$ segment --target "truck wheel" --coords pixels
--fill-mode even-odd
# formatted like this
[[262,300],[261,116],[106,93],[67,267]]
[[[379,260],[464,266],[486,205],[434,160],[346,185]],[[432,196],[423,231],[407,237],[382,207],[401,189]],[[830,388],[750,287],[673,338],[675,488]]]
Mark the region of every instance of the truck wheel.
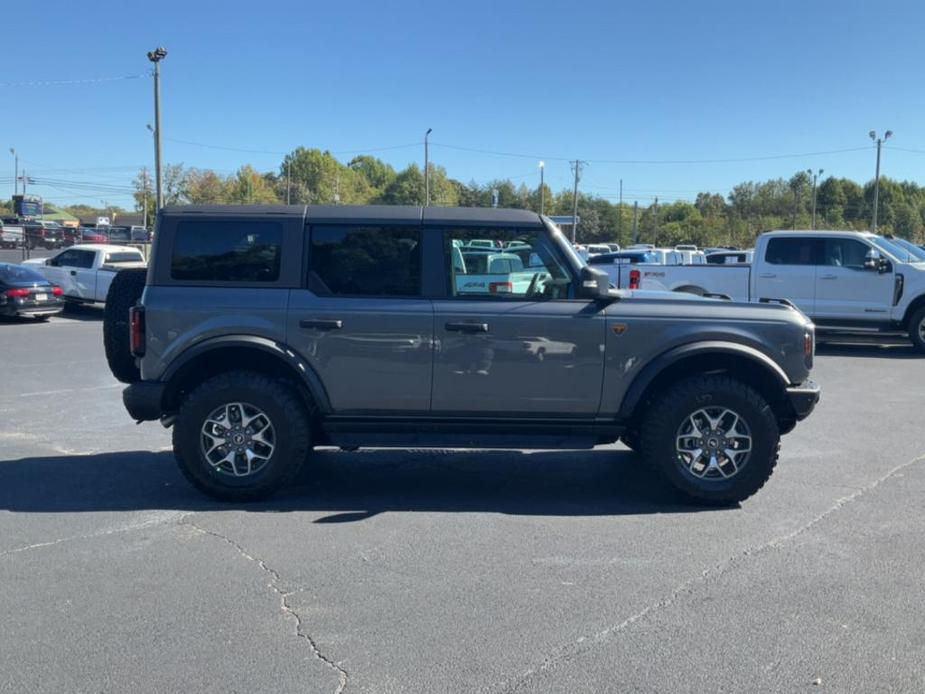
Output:
[[180,470],[190,483],[205,494],[223,501],[251,501],[268,497],[294,478],[310,450],[308,413],[296,393],[279,382],[259,373],[239,371],[217,375],[198,386],[181,405],[173,430],[173,448]]
[[925,354],[925,308],[921,308],[911,317],[908,328],[908,332],[913,345],[918,352]]
[[103,338],[106,357],[111,372],[122,383],[133,383],[140,380],[140,372],[130,351],[129,310],[141,297],[146,282],[146,270],[143,268],[122,270],[114,277],[107,294],[104,313]]
[[722,504],[740,502],[757,492],[770,477],[777,462],[780,436],[777,422],[769,405],[754,389],[732,378],[721,376],[701,376],[684,380],[660,395],[650,409],[643,423],[641,437],[643,455],[667,480],[691,498],[702,501]]

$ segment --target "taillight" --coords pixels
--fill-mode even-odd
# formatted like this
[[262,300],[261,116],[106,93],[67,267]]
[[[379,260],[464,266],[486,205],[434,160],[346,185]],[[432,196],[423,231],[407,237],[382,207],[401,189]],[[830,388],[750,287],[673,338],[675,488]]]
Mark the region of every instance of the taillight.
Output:
[[130,329],[130,350],[133,356],[138,357],[144,356],[145,352],[145,312],[143,306],[134,306],[129,309]]
[[490,293],[494,294],[505,293],[513,293],[513,284],[510,282],[492,282],[488,284]]
[[61,287],[55,286],[52,291],[53,295],[56,296],[62,296],[63,294],[63,290]]
[[629,276],[629,289],[640,289],[641,272],[635,269],[630,271]]
[[10,289],[5,292],[6,296],[10,298],[23,298],[29,296],[32,290],[23,288],[24,289]]

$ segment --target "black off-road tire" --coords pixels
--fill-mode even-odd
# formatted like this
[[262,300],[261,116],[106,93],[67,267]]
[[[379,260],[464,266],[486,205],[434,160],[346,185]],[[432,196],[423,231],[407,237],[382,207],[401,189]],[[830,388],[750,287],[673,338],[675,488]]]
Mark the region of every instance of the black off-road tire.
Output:
[[113,376],[123,383],[134,383],[140,380],[141,376],[130,349],[129,309],[140,299],[145,285],[147,271],[143,268],[132,268],[119,271],[113,280],[107,294],[104,313],[103,336],[106,358]]
[[[192,485],[205,494],[221,501],[242,502],[265,499],[293,480],[310,451],[310,428],[309,415],[298,394],[284,383],[259,373],[244,371],[232,371],[213,377],[193,390],[180,406],[173,429],[173,449],[180,471]],[[216,470],[206,458],[202,445],[202,428],[207,419],[217,408],[230,403],[244,403],[262,411],[272,424],[275,434],[275,449],[263,468],[250,475],[238,477]]]
[[[777,422],[771,408],[763,397],[748,385],[727,376],[697,376],[680,382],[659,395],[646,414],[641,431],[642,454],[646,460],[670,483],[696,502],[714,504],[731,504],[743,501],[757,492],[771,476],[778,460],[780,436]],[[676,436],[684,420],[702,407],[727,407],[739,414],[748,426],[752,436],[751,455],[739,471],[727,479],[701,479],[691,474],[680,461],[676,448]]]
[[923,325],[925,325],[925,306],[914,313],[910,319],[908,326],[908,332],[911,341],[917,352],[925,355],[925,335],[923,335]]

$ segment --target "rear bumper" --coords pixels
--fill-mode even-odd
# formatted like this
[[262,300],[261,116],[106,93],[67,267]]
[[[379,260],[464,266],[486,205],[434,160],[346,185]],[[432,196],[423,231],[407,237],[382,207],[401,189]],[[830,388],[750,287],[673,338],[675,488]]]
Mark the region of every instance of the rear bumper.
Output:
[[64,305],[62,301],[58,301],[52,302],[51,301],[38,304],[30,304],[25,306],[11,302],[4,305],[0,305],[0,315],[7,316],[21,316],[25,317],[29,316],[36,317],[56,315],[62,311]]
[[798,420],[802,420],[809,416],[819,401],[821,396],[821,388],[818,384],[811,380],[807,380],[797,386],[791,386],[786,389],[787,395]]
[[158,382],[138,382],[129,385],[123,391],[123,403],[130,416],[137,421],[147,421],[160,419],[164,413],[162,403],[166,384]]

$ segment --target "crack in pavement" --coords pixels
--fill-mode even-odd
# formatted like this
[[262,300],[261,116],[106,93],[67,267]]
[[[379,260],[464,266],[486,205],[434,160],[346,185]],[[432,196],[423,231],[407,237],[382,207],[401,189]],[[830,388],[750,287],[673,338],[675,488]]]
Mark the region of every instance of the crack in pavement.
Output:
[[755,547],[748,547],[736,554],[706,569],[678,586],[665,596],[617,624],[590,636],[583,636],[544,657],[540,664],[523,672],[512,683],[503,682],[490,689],[500,689],[501,693],[513,692],[522,688],[530,679],[578,656],[607,641],[611,636],[621,633],[650,614],[671,606],[681,597],[692,592],[709,578],[721,576],[734,566],[751,557],[757,556],[783,545],[806,532],[831,515],[861,497],[871,492],[884,482],[903,470],[917,463],[925,461],[925,453],[891,469],[885,474],[847,496],[839,498],[833,505],[798,528],[790,532],[773,538]]
[[0,557],[16,554],[36,549],[44,548],[74,541],[103,537],[115,534],[129,532],[170,523],[176,520],[181,520],[188,514],[184,512],[167,512],[166,515],[159,515],[159,517],[95,532],[79,535],[70,536],[13,548],[6,550],[0,551]]
[[306,641],[314,657],[322,662],[337,673],[339,682],[334,694],[342,694],[346,688],[349,673],[336,662],[322,653],[314,639],[303,629],[303,620],[288,602],[294,591],[283,591],[279,586],[282,580],[280,574],[261,559],[251,554],[242,546],[235,541],[220,533],[203,528],[188,520],[190,514],[186,514],[177,524],[187,526],[202,534],[214,537],[233,547],[242,557],[255,564],[266,574],[270,577],[270,581],[267,585],[280,599],[280,606],[283,613],[294,621],[296,636]]

